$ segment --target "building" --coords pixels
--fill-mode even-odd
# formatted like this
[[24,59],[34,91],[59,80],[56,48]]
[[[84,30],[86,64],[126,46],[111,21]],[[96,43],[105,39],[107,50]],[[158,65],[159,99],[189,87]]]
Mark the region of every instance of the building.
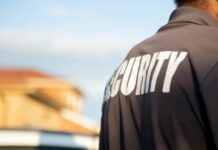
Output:
[[[72,134],[72,136],[80,135],[90,137],[90,139],[95,140],[98,133],[98,127],[89,119],[82,115],[83,95],[81,91],[74,85],[68,83],[60,79],[53,77],[41,72],[32,70],[19,70],[13,69],[9,70],[5,69],[0,69],[0,127],[2,132],[6,133],[6,131],[12,133],[20,131],[31,132],[40,132],[40,135],[50,135],[52,134],[58,137],[63,137],[63,135],[67,135]],[[1,137],[0,139],[0,147],[1,145]]]

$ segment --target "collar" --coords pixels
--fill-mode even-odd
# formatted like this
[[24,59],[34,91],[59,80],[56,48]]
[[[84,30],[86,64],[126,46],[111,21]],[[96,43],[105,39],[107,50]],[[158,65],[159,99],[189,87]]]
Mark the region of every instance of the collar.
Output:
[[182,7],[180,7],[175,10],[174,11],[171,15],[170,18],[169,23],[180,22],[188,22],[200,25],[204,25],[214,27],[218,27],[218,24],[212,16],[206,12],[197,8],[184,6]]

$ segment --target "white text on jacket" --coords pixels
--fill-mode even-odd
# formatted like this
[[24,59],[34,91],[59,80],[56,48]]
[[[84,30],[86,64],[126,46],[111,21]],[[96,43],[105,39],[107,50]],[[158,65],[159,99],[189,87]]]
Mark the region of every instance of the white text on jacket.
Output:
[[187,52],[165,51],[161,51],[163,52],[159,52],[152,54],[154,55],[148,54],[142,56],[134,57],[124,61],[121,65],[117,70],[107,85],[105,93],[105,97],[107,101],[110,97],[114,97],[118,94],[119,90],[122,94],[126,96],[130,94],[131,94],[134,90],[136,95],[142,95],[146,93],[153,92],[155,92],[157,80],[164,63],[168,62],[165,77],[163,83],[162,92],[165,93],[170,93],[172,79],[179,66],[183,60],[184,60],[188,53]]

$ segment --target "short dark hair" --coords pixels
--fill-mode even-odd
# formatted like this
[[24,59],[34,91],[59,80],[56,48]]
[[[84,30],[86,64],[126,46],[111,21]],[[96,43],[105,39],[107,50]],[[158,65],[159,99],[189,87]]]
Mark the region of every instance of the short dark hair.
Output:
[[178,7],[183,5],[184,4],[188,2],[192,2],[197,0],[175,0],[175,2]]

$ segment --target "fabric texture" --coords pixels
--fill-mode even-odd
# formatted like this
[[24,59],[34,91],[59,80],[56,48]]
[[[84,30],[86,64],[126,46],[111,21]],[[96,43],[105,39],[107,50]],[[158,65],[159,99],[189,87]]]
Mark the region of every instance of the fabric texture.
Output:
[[190,7],[180,7],[173,12],[168,23],[164,26],[152,37],[141,42],[132,48],[121,64],[114,73],[107,85],[105,91],[104,103],[102,109],[102,114],[100,140],[99,150],[213,150],[218,149],[218,24],[210,15],[198,9]]

